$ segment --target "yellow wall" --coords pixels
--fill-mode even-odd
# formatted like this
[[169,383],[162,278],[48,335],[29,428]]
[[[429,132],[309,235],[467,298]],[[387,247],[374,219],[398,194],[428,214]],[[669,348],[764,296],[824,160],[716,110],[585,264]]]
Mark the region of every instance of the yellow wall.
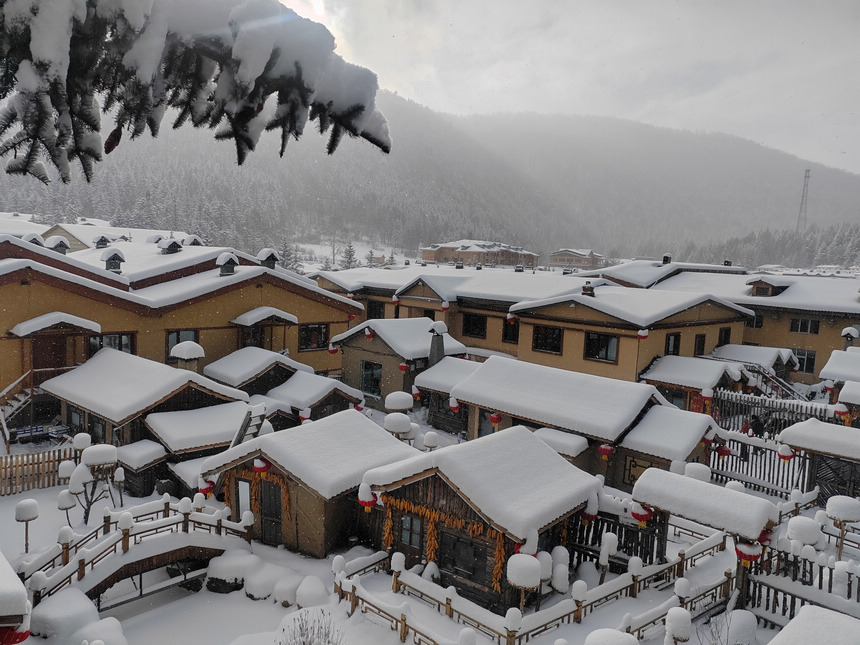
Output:
[[[382,409],[385,397],[390,393],[396,391],[411,391],[411,373],[404,374],[399,368],[402,358],[396,354],[380,338],[367,339],[361,332],[341,345],[343,349],[342,361],[343,367],[343,374],[342,379],[345,384],[355,388],[361,390],[361,364],[363,360],[371,361],[382,365],[381,395],[378,399],[365,394],[367,405]],[[405,387],[408,381],[409,387]]]

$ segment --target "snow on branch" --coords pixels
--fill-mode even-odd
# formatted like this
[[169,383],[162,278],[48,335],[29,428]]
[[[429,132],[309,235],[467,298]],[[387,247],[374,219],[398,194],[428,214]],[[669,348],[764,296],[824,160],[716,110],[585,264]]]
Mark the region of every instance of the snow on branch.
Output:
[[[301,17],[274,0],[31,0],[0,3],[0,99],[10,97],[0,114],[0,155],[13,154],[6,166],[7,173],[33,176],[46,183],[50,181],[42,159],[48,159],[65,183],[71,180],[71,162],[78,160],[87,181],[92,179],[94,165],[119,145],[125,132],[132,140],[148,130],[156,137],[166,108],[175,108],[174,129],[190,121],[194,126],[214,128],[216,139],[233,140],[239,165],[254,150],[263,130],[281,131],[281,156],[289,139],[300,137],[308,120],[317,120],[321,134],[330,130],[328,153],[333,153],[344,134],[363,138],[387,153],[391,145],[387,122],[375,106],[378,78],[369,70],[347,63],[334,53],[335,39],[324,27]],[[115,127],[102,144],[100,109],[115,114]]]

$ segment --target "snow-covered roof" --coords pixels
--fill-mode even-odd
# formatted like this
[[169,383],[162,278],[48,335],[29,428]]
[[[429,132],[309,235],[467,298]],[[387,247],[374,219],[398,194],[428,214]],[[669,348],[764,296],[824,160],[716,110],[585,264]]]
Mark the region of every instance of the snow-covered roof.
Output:
[[846,381],[841,389],[839,393],[838,402],[841,403],[856,405],[860,405],[860,382],[856,381]]
[[507,251],[527,255],[538,256],[537,253],[526,250],[522,247],[508,244],[496,241],[497,242],[482,240],[464,239],[449,242],[437,243],[427,247],[421,247],[421,250],[435,250],[441,248],[456,250],[471,251],[481,251],[490,252]]
[[669,278],[660,284],[662,289],[715,294],[737,304],[752,308],[764,307],[809,312],[826,312],[854,314],[860,314],[860,296],[858,292],[860,281],[855,277],[785,276],[785,280],[792,284],[775,296],[753,296],[753,287],[748,284],[749,276],[699,273],[682,273]]
[[96,322],[74,315],[63,312],[55,311],[35,317],[17,324],[10,329],[10,334],[20,337],[24,337],[36,332],[60,325],[64,326],[75,327],[98,334],[101,334],[101,326]]
[[149,237],[157,234],[166,237],[175,237],[179,239],[186,237],[187,233],[176,231],[95,225],[88,223],[74,224],[60,223],[51,227],[52,231],[58,232],[63,231],[68,237],[73,237],[86,246],[92,246],[92,242],[95,238],[103,236],[113,240],[123,239],[134,242],[138,241],[142,243]]
[[568,430],[605,441],[613,442],[630,426],[652,397],[659,402],[666,402],[653,385],[634,383],[590,375],[518,361],[490,357],[471,375],[452,388],[451,395],[458,400],[549,426]]
[[841,350],[833,350],[827,362],[821,369],[819,375],[821,379],[829,379],[836,382],[853,381],[860,381],[860,352],[852,352]]
[[641,380],[664,383],[699,389],[715,388],[719,381],[725,376],[734,381],[740,380],[743,373],[743,365],[729,362],[709,360],[696,357],[668,356],[658,357],[648,370],[641,375]]
[[415,449],[400,441],[362,414],[354,410],[346,410],[316,421],[256,438],[208,458],[201,467],[201,472],[208,475],[255,457],[262,456],[327,499],[358,487],[365,472],[379,466],[406,459],[420,453]]
[[792,360],[796,366],[798,361],[791,349],[760,346],[733,344],[727,344],[715,348],[710,355],[722,359],[746,363],[753,363],[764,367],[773,370],[779,360],[786,365]]
[[797,449],[839,457],[853,461],[860,462],[860,433],[857,429],[838,424],[828,423],[815,418],[811,418],[792,425],[782,430],[778,437],[779,441]]
[[440,473],[470,505],[489,522],[519,540],[525,539],[531,529],[541,529],[585,503],[590,495],[598,490],[599,482],[595,477],[576,468],[524,426],[515,426],[468,442],[452,445],[402,461],[367,471],[363,481],[378,489],[384,489],[415,475]]
[[5,557],[1,552],[0,554],[0,616],[23,616],[29,613],[27,606],[28,602],[28,593],[23,583]]
[[573,308],[585,307],[599,311],[641,328],[646,328],[665,319],[701,304],[712,303],[746,316],[753,316],[754,312],[722,298],[705,293],[690,293],[670,291],[662,289],[635,289],[624,287],[605,285],[596,285],[592,296],[579,293],[518,303],[510,308],[511,313],[533,310],[539,308],[567,303]]
[[186,460],[180,462],[167,464],[168,469],[184,484],[192,490],[197,489],[200,483],[200,476],[202,464],[205,462],[206,457],[199,457],[194,459]]
[[294,374],[284,383],[272,389],[267,393],[268,397],[290,404],[294,408],[301,410],[319,402],[333,392],[338,391],[358,402],[365,400],[362,392],[337,380],[310,372],[301,371]]
[[200,359],[205,357],[205,351],[201,345],[193,341],[188,340],[180,342],[173,346],[170,351],[170,357],[188,361]]
[[248,396],[244,392],[226,386],[190,371],[176,368],[110,348],[103,348],[85,363],[70,371],[44,382],[41,387],[47,392],[87,410],[119,426],[188,384],[196,386],[228,399],[247,400]]
[[831,645],[856,645],[860,631],[860,619],[823,607],[808,604],[801,607],[795,617],[770,640],[770,645],[806,645],[823,641]]
[[647,468],[634,483],[632,495],[634,501],[750,540],[757,540],[763,530],[778,522],[778,509],[772,502],[747,493],[734,490],[682,475],[655,468]]
[[119,464],[133,471],[138,471],[166,459],[168,452],[162,444],[148,439],[143,439],[117,448],[117,460]]
[[745,278],[748,274],[747,270],[742,267],[707,264],[676,262],[663,263],[659,261],[649,260],[634,260],[600,270],[592,273],[619,282],[645,288],[653,286],[669,277],[679,273],[684,275],[694,273],[737,274]]
[[[402,318],[400,319],[375,319],[363,322],[350,330],[335,336],[331,339],[331,344],[339,344],[353,337],[365,334],[365,329],[369,328],[398,355],[407,360],[411,360],[429,357],[432,336],[430,328],[434,321],[428,318]],[[467,353],[466,347],[447,333],[442,335],[444,340],[444,351],[446,355]]]
[[298,324],[298,318],[294,315],[279,309],[269,306],[262,306],[253,309],[233,319],[229,322],[242,326],[251,326],[268,319],[273,319],[282,322],[294,324]]
[[454,386],[472,374],[479,367],[481,363],[454,357],[446,356],[440,362],[417,375],[414,382],[417,387],[445,393],[449,393]]
[[0,212],[0,234],[15,236],[20,237],[28,233],[33,233],[42,234],[50,228],[46,225],[40,224],[31,221],[33,215],[8,212]]
[[708,430],[717,427],[713,419],[708,415],[678,409],[667,406],[653,406],[623,439],[619,446],[624,448],[672,461],[686,461]]
[[216,445],[229,444],[238,432],[250,409],[249,404],[241,400],[228,403],[190,410],[152,413],[144,417],[144,421],[170,452],[174,454]]
[[246,347],[235,351],[207,365],[203,370],[204,375],[217,381],[233,387],[240,387],[261,375],[275,365],[280,365],[292,371],[314,372],[313,368],[279,353],[256,347]]
[[[593,253],[593,249],[583,249],[565,248],[561,248],[553,252],[549,255],[553,255],[563,253],[571,254],[583,257],[587,257]],[[594,257],[602,257],[600,254],[594,253]]]
[[293,414],[292,405],[288,402],[280,400],[264,395],[257,394],[250,397],[249,402],[252,406],[263,404],[265,405],[265,413],[267,418],[277,412],[283,412],[291,415]]
[[588,440],[583,436],[573,433],[557,429],[544,427],[534,431],[535,435],[546,443],[558,453],[566,457],[575,457],[585,451],[588,447]]

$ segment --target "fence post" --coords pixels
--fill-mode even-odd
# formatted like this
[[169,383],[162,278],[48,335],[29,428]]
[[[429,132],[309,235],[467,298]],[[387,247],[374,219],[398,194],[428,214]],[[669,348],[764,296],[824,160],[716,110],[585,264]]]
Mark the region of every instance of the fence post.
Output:
[[124,528],[122,530],[122,549],[123,553],[128,552],[129,548],[129,543],[130,529]]
[[61,562],[63,566],[67,565],[69,563],[70,551],[70,542],[65,542],[61,544]]
[[41,601],[42,597],[42,590],[40,589],[35,589],[37,590],[33,590],[33,601],[32,606],[35,607],[39,605]]
[[401,643],[404,643],[408,634],[409,629],[406,620],[406,615],[401,612],[400,627],[400,631],[399,635]]
[[686,559],[685,550],[680,550],[678,553],[679,561],[676,567],[676,578],[684,577],[685,573],[687,569],[687,563]]
[[223,520],[221,516],[219,515],[216,525],[216,534],[220,536],[221,534],[222,536],[222,524]]
[[505,645],[515,645],[516,640],[517,632],[506,629]]
[[162,514],[163,519],[164,518],[168,518],[170,513],[170,503],[168,498],[164,503]]
[[354,586],[350,594],[350,607],[349,616],[353,615],[358,605],[359,599],[355,588]]
[[86,563],[85,558],[81,557],[78,561],[78,565],[77,578],[79,580],[83,579],[85,575],[85,571]]
[[183,516],[182,523],[182,533],[189,533],[189,524],[190,512],[183,512],[182,515]]
[[445,604],[445,613],[447,617],[452,618],[453,618],[453,608],[451,603],[451,599],[450,597],[446,597]]
[[576,599],[576,608],[574,612],[574,622],[581,623],[582,619],[582,612],[583,602]]
[[106,507],[103,517],[103,528],[102,526],[103,535],[107,535],[110,531],[111,517],[110,510]]
[[392,574],[392,593],[399,593],[400,584],[398,579],[399,577],[399,572],[395,570]]
[[630,586],[628,595],[632,598],[637,598],[638,590],[638,584],[639,576],[631,574],[632,582]]

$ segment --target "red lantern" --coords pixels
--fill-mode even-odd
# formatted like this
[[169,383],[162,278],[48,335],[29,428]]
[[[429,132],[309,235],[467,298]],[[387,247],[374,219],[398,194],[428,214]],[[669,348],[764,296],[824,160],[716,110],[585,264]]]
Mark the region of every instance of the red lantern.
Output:
[[639,340],[643,340],[647,338],[649,334],[649,330],[645,329],[642,329],[637,332],[637,336]]
[[413,398],[415,401],[419,401],[421,397],[421,393],[419,389],[415,386],[413,384],[412,389],[412,394]]
[[513,324],[517,321],[517,316],[511,313],[507,313],[506,319],[508,323]]
[[597,514],[593,514],[589,513],[584,510],[580,512],[581,521],[583,526],[587,526],[593,521],[597,520]]
[[612,445],[606,444],[601,444],[598,448],[598,452],[602,460],[608,461],[609,457],[614,454],[615,449]]
[[703,436],[701,440],[701,445],[705,447],[710,447],[713,443],[713,439],[706,436]]
[[354,321],[356,317],[355,314],[348,314],[348,321],[350,322]]
[[214,492],[215,482],[211,480],[206,480],[205,485],[198,488],[198,491],[208,497],[208,496]]
[[757,541],[762,545],[766,545],[770,544],[771,540],[771,533],[767,529],[763,529]]
[[338,349],[330,343],[328,347],[328,352],[332,355],[334,355],[338,353]]
[[500,423],[501,419],[501,415],[499,413],[495,412],[489,415],[489,419],[490,421],[494,427],[496,426]]
[[374,333],[372,329],[370,327],[366,327],[364,331],[364,334],[367,339],[373,339],[374,337]]
[[714,393],[712,388],[706,388],[701,391],[701,395],[702,399],[706,402],[710,402],[713,398]]
[[446,299],[446,301],[442,301],[441,306],[442,311],[448,311],[450,307],[449,303]]
[[850,413],[846,405],[842,403],[838,403],[834,408],[834,413],[836,416],[844,418]]
[[16,627],[6,626],[0,628],[0,645],[16,645],[23,642],[29,638],[30,634],[29,630],[22,632],[16,631]]
[[377,503],[377,495],[373,492],[371,500],[364,500],[360,498],[358,500],[359,504],[364,508],[365,513],[370,513],[374,507]]
[[452,412],[457,413],[460,409],[460,405],[456,398],[451,397],[449,400],[449,406]]
[[759,560],[762,552],[762,545],[739,540],[735,544],[735,551],[738,558],[741,562],[742,566],[746,568],[750,567],[751,563]]
[[653,518],[653,513],[650,507],[646,505],[641,505],[636,502],[631,510],[631,516],[636,519],[639,525],[639,528],[645,528],[647,522]]
[[716,449],[718,456],[720,460],[724,460],[728,456],[732,454],[731,449],[727,446],[721,443]]
[[399,297],[395,295],[393,295],[391,300],[392,304],[396,305],[399,304]]
[[360,412],[363,410],[363,406],[357,403],[353,406],[355,410]]
[[354,295],[352,292],[348,292],[346,296],[349,299],[354,299]]
[[409,366],[406,362],[401,362],[398,367],[401,372],[406,372],[409,370]]
[[253,463],[253,468],[254,472],[260,474],[268,472],[271,469],[272,465],[268,460],[264,459],[255,459]]
[[788,446],[784,444],[780,444],[777,451],[777,454],[780,460],[784,462],[788,462],[792,460],[795,456],[794,451]]

